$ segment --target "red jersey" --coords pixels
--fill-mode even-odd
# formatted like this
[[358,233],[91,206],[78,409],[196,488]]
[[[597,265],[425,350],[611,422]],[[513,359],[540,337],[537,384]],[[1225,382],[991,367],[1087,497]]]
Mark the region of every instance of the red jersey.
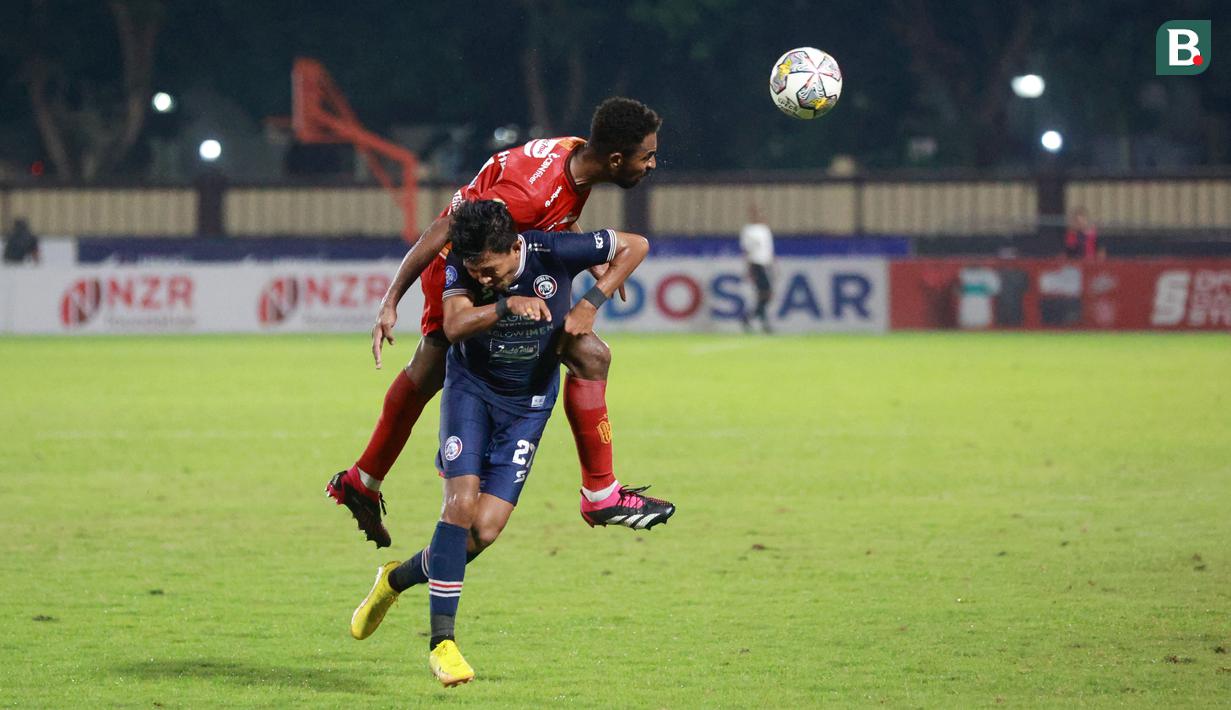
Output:
[[[585,140],[576,136],[534,140],[516,149],[503,151],[492,156],[468,185],[458,190],[441,216],[446,216],[464,200],[499,199],[509,209],[516,231],[537,230],[550,232],[569,231],[579,217],[590,190],[579,190],[569,175],[566,167],[570,154],[585,144]],[[425,302],[421,325],[423,334],[428,335],[443,328],[443,312],[441,299],[444,281],[445,258],[451,246],[447,244],[437,258],[433,259],[420,277]]]
[[469,184],[456,192],[449,207],[440,216],[446,216],[463,200],[498,199],[506,204],[518,232],[532,229],[550,232],[569,230],[578,218],[589,195],[589,190],[579,191],[566,169],[570,154],[586,143],[578,136],[535,140],[515,149],[503,151],[492,156]]

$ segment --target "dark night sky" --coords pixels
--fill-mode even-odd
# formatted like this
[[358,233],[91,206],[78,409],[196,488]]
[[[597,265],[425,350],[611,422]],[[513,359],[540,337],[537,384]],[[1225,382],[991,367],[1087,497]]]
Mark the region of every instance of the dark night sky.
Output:
[[[542,60],[556,133],[586,133],[590,106],[613,92],[641,98],[664,114],[663,159],[675,169],[826,167],[834,154],[853,154],[867,167],[899,167],[906,163],[905,147],[911,136],[936,136],[941,148],[929,165],[969,166],[982,160],[966,122],[974,108],[952,89],[969,80],[978,98],[1013,25],[1015,5],[971,2],[932,3],[926,7],[947,42],[961,53],[949,70],[938,55],[935,71],[919,72],[933,63],[903,40],[912,2],[867,3],[850,0],[763,3],[711,0],[611,3],[502,2],[448,3],[373,1],[357,3],[147,0],[136,4],[163,7],[153,85],[179,95],[202,89],[233,101],[252,121],[289,112],[291,59],[301,53],[324,61],[365,123],[381,132],[405,124],[472,125],[476,136],[488,137],[495,126],[531,122],[520,55],[531,46]],[[1008,97],[995,162],[1004,166],[1030,166],[1037,125],[1059,126],[1069,137],[1069,161],[1095,165],[1112,137],[1150,136],[1182,148],[1177,159],[1194,164],[1231,161],[1225,133],[1216,124],[1231,124],[1231,89],[1217,51],[1211,69],[1199,77],[1156,79],[1153,74],[1153,32],[1163,20],[1192,17],[1213,18],[1216,46],[1228,48],[1226,3],[1193,0],[1168,3],[1097,0],[1089,3],[1035,2],[1030,45],[1012,72],[1035,71],[1048,79],[1048,93],[1033,105]],[[25,54],[39,46],[62,66],[70,103],[86,93],[103,98],[119,95],[119,51],[114,24],[104,3],[44,2],[52,28],[35,26],[28,1],[6,3],[0,14],[0,66],[6,79],[0,89],[0,158],[19,163],[42,156],[21,73]],[[776,112],[765,89],[771,63],[782,51],[802,44],[824,48],[841,62],[847,84],[836,112],[815,122],[795,121]],[[570,83],[566,63],[575,52],[585,67],[579,95],[583,109],[566,122]],[[151,122],[146,131],[174,132],[177,125]],[[487,151],[477,139],[471,153]]]

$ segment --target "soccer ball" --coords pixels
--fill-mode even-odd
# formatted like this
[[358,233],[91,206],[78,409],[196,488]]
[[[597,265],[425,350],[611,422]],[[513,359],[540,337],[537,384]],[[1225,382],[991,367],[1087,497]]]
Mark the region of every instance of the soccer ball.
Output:
[[826,114],[835,106],[841,94],[843,82],[842,75],[837,62],[827,53],[811,47],[801,47],[786,52],[775,62],[770,75],[770,95],[776,106],[786,114],[802,119],[812,119]]

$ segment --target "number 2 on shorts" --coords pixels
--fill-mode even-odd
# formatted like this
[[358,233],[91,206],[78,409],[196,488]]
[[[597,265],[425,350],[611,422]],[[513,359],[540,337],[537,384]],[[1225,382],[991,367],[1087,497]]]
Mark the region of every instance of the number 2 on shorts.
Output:
[[536,445],[529,441],[523,439],[517,442],[517,447],[512,456],[512,462],[525,468],[517,471],[515,475],[515,482],[520,483],[524,482],[527,476],[536,451]]

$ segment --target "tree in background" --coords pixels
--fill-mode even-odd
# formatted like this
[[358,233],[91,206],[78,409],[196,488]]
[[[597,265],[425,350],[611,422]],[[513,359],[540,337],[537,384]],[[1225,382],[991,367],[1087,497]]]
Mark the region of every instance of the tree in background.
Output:
[[[1225,164],[1231,157],[1231,85],[1217,76],[1154,78],[1153,37],[1163,12],[1147,0],[1041,0],[1025,3],[828,0],[782,0],[770,6],[745,0],[628,0],[622,3],[569,3],[564,0],[477,0],[469,6],[382,0],[353,3],[301,3],[293,8],[248,0],[120,0],[77,4],[68,0],[0,1],[0,75],[16,79],[0,83],[0,152],[14,175],[41,159],[62,179],[83,180],[143,173],[142,133],[170,139],[208,109],[187,96],[224,96],[257,127],[262,118],[288,113],[290,64],[296,55],[316,56],[328,67],[365,123],[382,134],[403,126],[433,137],[415,147],[427,154],[453,129],[470,137],[458,147],[460,165],[477,166],[490,154],[494,129],[510,125],[553,133],[585,134],[593,105],[615,93],[643,100],[664,115],[662,174],[721,169],[828,169],[838,156],[851,156],[861,168],[1031,166],[1039,160],[1038,130],[1052,127],[1065,133],[1064,163],[1106,168]],[[817,45],[837,57],[848,80],[840,106],[826,118],[803,122],[779,114],[768,97],[767,80],[772,61],[788,48]],[[1026,71],[1045,75],[1048,92],[1039,100],[1014,98],[1008,79]],[[151,81],[184,99],[174,118],[148,116]],[[1183,0],[1187,17],[1210,17],[1222,6],[1213,0]],[[918,159],[911,149],[914,139],[929,139],[938,150]],[[1227,46],[1231,23],[1214,22],[1214,45]]]
[[909,68],[917,82],[919,104],[929,110],[931,121],[954,126],[960,129],[946,134],[972,137],[959,143],[957,152],[964,163],[984,166],[998,164],[1006,155],[1007,109],[1011,99],[1010,78],[1023,71],[1026,58],[1036,39],[1036,10],[1031,3],[979,3],[969,7],[931,3],[920,0],[894,0],[890,10],[894,32],[909,52]]
[[[58,3],[47,0],[33,0],[26,14],[27,26],[16,28],[19,41],[11,45],[20,54],[21,74],[27,89],[32,114],[55,174],[62,179],[90,181],[112,172],[129,154],[141,133],[150,96],[156,43],[163,16],[163,5],[157,0],[113,0],[105,6],[119,46],[110,46],[106,41],[77,41],[81,38],[97,36],[103,18],[73,3]],[[115,63],[93,54],[97,51],[118,51],[121,60],[119,76],[114,75]]]

